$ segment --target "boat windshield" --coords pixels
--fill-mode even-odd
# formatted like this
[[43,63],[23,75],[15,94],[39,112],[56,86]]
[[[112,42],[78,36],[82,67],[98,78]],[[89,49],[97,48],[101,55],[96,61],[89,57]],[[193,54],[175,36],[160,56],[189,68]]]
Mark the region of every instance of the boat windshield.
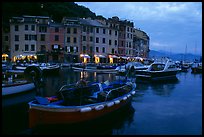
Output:
[[152,64],[151,71],[159,71],[164,70],[165,64]]

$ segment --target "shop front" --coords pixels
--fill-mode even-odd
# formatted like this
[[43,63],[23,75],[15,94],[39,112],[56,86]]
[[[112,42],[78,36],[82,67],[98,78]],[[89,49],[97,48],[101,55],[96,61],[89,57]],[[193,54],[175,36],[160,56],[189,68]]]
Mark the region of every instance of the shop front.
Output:
[[103,55],[94,55],[96,65],[98,63],[106,63],[106,57]]
[[90,56],[87,54],[80,54],[80,59],[82,63],[86,63],[90,62]]
[[2,62],[6,62],[10,59],[9,58],[8,54],[4,54],[6,53],[2,54]]

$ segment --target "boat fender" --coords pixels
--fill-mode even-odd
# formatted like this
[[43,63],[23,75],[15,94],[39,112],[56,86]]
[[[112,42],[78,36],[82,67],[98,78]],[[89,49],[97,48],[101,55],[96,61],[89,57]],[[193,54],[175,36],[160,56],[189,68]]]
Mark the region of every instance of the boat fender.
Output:
[[131,94],[134,95],[135,93],[135,91],[132,91]]
[[123,100],[126,100],[127,99],[126,95],[124,98],[123,96]]
[[128,99],[131,95],[129,94],[127,95]]
[[118,100],[114,101],[115,104],[119,104],[120,102],[121,101]]
[[107,107],[110,107],[114,105],[114,102],[109,102],[108,104],[107,102]]
[[80,112],[87,112],[91,111],[91,107],[83,107],[85,108],[82,108],[81,107]]
[[102,110],[104,107],[104,105],[99,105],[95,107],[95,110]]

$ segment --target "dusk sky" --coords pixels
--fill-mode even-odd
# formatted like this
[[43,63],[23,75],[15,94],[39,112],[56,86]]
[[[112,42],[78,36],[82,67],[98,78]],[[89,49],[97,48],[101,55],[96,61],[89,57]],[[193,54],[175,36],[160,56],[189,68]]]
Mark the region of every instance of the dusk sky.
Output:
[[185,49],[187,44],[187,53],[197,54],[202,55],[202,2],[75,2],[79,5],[82,5],[88,8],[97,15],[101,15],[106,18],[110,18],[117,15],[120,19],[124,20],[126,19],[130,21],[134,22],[134,27],[139,28],[144,31],[149,35],[150,39],[150,50],[163,50],[174,53],[185,53]]

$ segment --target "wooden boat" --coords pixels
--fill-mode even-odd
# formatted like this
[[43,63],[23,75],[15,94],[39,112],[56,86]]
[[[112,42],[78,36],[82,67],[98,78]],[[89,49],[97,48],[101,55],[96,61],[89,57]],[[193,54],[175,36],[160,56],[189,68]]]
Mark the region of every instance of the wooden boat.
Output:
[[131,82],[118,82],[106,84],[110,82],[106,82],[102,84],[100,83],[93,83],[86,86],[81,86],[77,84],[77,88],[76,85],[70,86],[64,85],[59,91],[57,97],[46,98],[42,97],[36,97],[36,100],[29,102],[29,128],[33,128],[37,126],[49,124],[67,124],[83,122],[95,119],[110,113],[117,110],[121,108],[130,102],[132,97],[135,93],[136,84]]
[[167,80],[176,78],[176,74],[181,70],[175,66],[177,65],[169,59],[167,58],[163,58],[163,59],[155,61],[155,62],[151,64],[147,70],[136,70],[136,81],[145,80],[155,81],[160,80]]
[[14,94],[23,92],[28,91],[29,91],[35,88],[35,87],[34,83],[30,82],[29,82],[26,80],[20,80],[13,82],[11,81],[7,83],[2,84],[2,96],[4,96]]

